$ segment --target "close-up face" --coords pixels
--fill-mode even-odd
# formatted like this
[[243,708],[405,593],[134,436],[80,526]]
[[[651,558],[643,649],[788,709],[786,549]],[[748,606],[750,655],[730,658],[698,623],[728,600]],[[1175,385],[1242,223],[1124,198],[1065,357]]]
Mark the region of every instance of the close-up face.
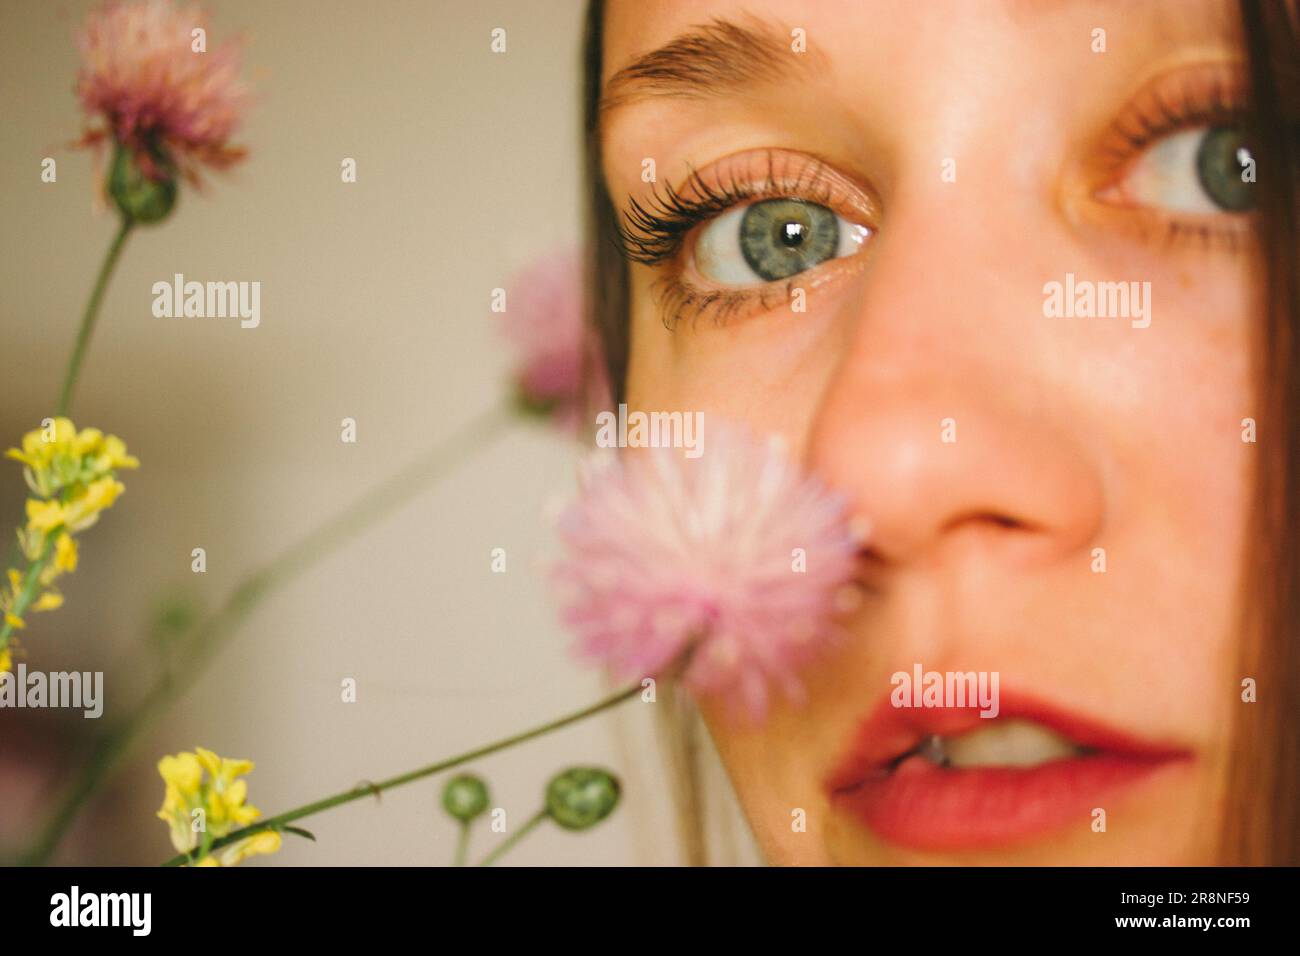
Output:
[[[376,9],[335,0],[63,0],[4,6],[0,42],[12,150],[0,151],[10,241],[1,247],[0,503],[7,564],[0,585],[0,878],[14,869],[13,914],[40,927],[105,925],[125,905],[138,935],[182,931],[188,867],[395,870],[338,887],[386,927],[427,912],[430,889],[408,867],[611,867],[573,915],[628,917],[623,870],[754,869],[754,901],[814,866],[895,921],[923,920],[939,899],[955,930],[994,914],[1038,940],[1037,919],[1078,929],[1247,927],[1289,898],[1268,883],[1300,863],[1300,0],[392,0]],[[79,869],[158,865],[144,890],[99,885]],[[541,876],[521,898],[542,908],[568,884]]]
[[[762,726],[746,726],[704,702],[704,715],[766,859],[775,864],[1202,864],[1216,862],[1241,681],[1243,581],[1256,467],[1248,420],[1256,417],[1255,331],[1262,308],[1252,225],[1253,160],[1239,128],[1247,78],[1234,6],[1216,2],[1093,3],[698,0],[647,4],[610,0],[603,15],[599,159],[629,261],[626,402],[630,408],[693,412],[783,436],[805,465],[846,497],[863,536],[854,607],[836,647],[803,673],[804,701],[780,704]],[[898,678],[935,672],[995,676],[998,714],[987,720],[974,708],[913,707]]]

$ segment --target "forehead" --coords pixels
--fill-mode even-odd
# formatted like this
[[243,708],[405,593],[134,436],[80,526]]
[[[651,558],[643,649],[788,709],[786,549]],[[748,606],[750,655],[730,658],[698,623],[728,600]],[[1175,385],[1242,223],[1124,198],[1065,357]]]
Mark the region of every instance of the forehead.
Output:
[[959,54],[984,44],[1003,45],[1010,57],[1056,46],[1085,46],[1094,29],[1106,30],[1109,42],[1129,47],[1160,42],[1170,45],[1225,39],[1235,32],[1232,0],[921,0],[694,0],[606,0],[602,83],[648,53],[712,23],[731,23],[762,33],[788,46],[793,40],[793,30],[802,31],[809,50],[824,55],[837,67],[867,61],[890,63],[937,53]]

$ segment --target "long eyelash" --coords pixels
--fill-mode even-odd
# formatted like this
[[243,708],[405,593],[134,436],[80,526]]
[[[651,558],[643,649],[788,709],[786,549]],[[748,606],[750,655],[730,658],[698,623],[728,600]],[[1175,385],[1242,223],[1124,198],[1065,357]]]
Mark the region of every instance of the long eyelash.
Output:
[[743,289],[698,289],[688,285],[675,276],[667,276],[653,283],[653,293],[662,314],[662,324],[671,332],[688,317],[694,326],[703,315],[711,314],[716,326],[724,325],[733,315],[756,304],[764,311],[772,309],[781,302],[790,300],[796,282],[794,276],[780,283]]
[[1250,234],[1217,229],[1206,223],[1198,223],[1171,221],[1165,225],[1165,241],[1172,246],[1180,242],[1191,241],[1206,249],[1219,248],[1235,253],[1246,247]]
[[1194,92],[1189,81],[1181,86],[1172,102],[1157,90],[1143,98],[1113,124],[1113,131],[1123,143],[1105,151],[1106,155],[1117,162],[1123,162],[1157,140],[1171,133],[1202,123],[1230,123],[1240,121],[1244,116],[1245,104],[1225,76],[1216,74],[1203,79]]
[[734,167],[728,167],[716,183],[707,182],[693,166],[682,189],[657,184],[644,202],[632,197],[618,227],[621,252],[630,261],[652,266],[668,261],[677,255],[690,232],[698,225],[747,200],[795,194],[809,201],[824,204],[829,202],[833,191],[825,176],[825,166],[814,157],[802,157],[793,175],[778,169],[774,153],[766,152],[767,172],[764,180],[743,179]]

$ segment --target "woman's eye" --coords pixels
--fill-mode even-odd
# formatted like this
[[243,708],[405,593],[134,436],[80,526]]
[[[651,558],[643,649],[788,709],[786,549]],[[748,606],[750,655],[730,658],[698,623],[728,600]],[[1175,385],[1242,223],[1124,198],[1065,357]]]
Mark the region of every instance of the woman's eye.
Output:
[[1193,214],[1240,213],[1248,211],[1254,207],[1253,178],[1253,161],[1241,130],[1230,126],[1191,129],[1164,137],[1148,149],[1133,167],[1122,188],[1125,195],[1141,205],[1160,207],[1168,211]]
[[859,250],[871,232],[868,228],[848,221],[821,205],[793,198],[779,198],[759,201],[725,212],[703,226],[694,249],[695,268],[707,279],[726,285],[749,285],[780,280],[810,269],[830,259],[851,255]]

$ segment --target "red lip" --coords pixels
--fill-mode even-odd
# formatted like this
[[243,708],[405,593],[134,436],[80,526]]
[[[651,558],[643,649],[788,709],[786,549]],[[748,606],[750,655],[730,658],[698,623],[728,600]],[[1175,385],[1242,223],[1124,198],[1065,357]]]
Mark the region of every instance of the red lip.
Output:
[[[855,816],[882,839],[894,844],[925,850],[960,850],[1009,845],[1067,826],[1089,827],[1093,808],[1106,807],[1117,793],[1165,764],[1191,759],[1187,749],[1149,743],[1086,719],[1064,714],[1036,701],[1002,693],[997,717],[981,718],[979,708],[896,708],[886,699],[862,725],[848,751],[824,784],[834,806]],[[1091,753],[1052,761],[1034,767],[944,768],[917,756],[895,764],[930,735],[956,735],[993,721],[1009,719],[1031,720],[1058,733]]]

